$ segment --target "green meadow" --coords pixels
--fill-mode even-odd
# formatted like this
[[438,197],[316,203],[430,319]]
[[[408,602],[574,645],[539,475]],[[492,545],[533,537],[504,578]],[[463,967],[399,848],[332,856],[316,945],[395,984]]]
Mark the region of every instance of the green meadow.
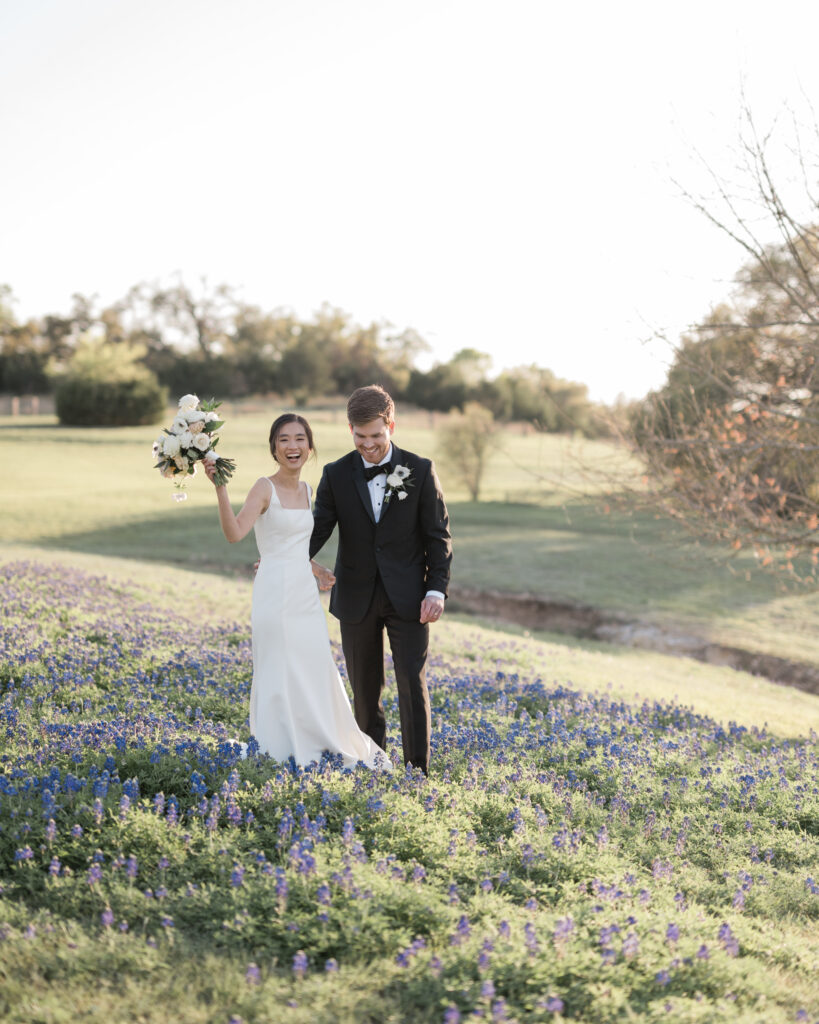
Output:
[[[487,466],[481,502],[471,502],[441,453],[441,415],[413,412],[399,416],[394,440],[401,446],[436,458],[449,505],[454,541],[453,586],[525,594],[601,608],[668,630],[819,665],[819,592],[760,572],[749,554],[729,557],[725,551],[702,543],[667,519],[624,508],[618,482],[632,481],[636,470],[626,454],[605,443],[539,434],[518,426],[500,431]],[[0,544],[119,557],[245,577],[256,555],[252,536],[234,547],[222,541],[212,492],[202,473],[187,485],[185,502],[172,500],[173,487],[151,469],[150,443],[160,428],[60,428],[52,417],[0,419],[0,452],[6,466],[0,515]],[[238,467],[230,491],[237,507],[254,480],[274,469],[266,444],[270,422],[280,410],[259,403],[226,405],[221,452],[236,458]],[[314,426],[318,455],[304,473],[315,488],[323,464],[349,450],[349,433],[340,406],[306,411]],[[332,565],[332,540],[320,556]]]
[[[524,1024],[550,1021],[775,1024],[819,1018],[817,747],[819,697],[721,666],[450,613],[432,631],[429,673],[433,718],[431,778],[320,766],[302,772],[258,756],[241,760],[229,737],[247,738],[253,538],[232,547],[221,538],[211,486],[201,475],[189,482],[183,502],[151,466],[152,429],[65,429],[41,419],[0,420],[0,453],[6,469],[0,506],[0,548],[5,656],[0,664],[0,725],[6,737],[0,795],[0,1016],[13,1024],[140,1021],[149,1024],[452,1024],[478,1019]],[[610,446],[510,429],[501,432],[487,470],[484,501],[472,504],[440,458],[454,533],[454,586],[581,602],[672,629],[817,662],[817,598],[691,541],[662,519],[621,512],[611,470],[633,475],[627,457]],[[275,410],[228,406],[221,450],[239,461],[231,493],[236,505],[257,477],[273,470],[265,439]],[[305,475],[315,486],[324,461],[348,451],[348,434],[338,409],[309,411],[320,453]],[[397,444],[438,458],[441,419],[415,414],[399,422]],[[386,694],[390,755],[401,764],[395,694],[390,676]]]

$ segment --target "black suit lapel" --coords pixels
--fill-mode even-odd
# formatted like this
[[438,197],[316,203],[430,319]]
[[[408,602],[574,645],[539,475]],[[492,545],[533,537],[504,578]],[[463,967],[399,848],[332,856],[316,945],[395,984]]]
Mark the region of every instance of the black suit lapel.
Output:
[[369,517],[374,524],[375,522],[372,506],[372,502],[367,482],[364,475],[364,471],[363,462],[358,452],[354,452],[352,462],[352,476],[354,484]]

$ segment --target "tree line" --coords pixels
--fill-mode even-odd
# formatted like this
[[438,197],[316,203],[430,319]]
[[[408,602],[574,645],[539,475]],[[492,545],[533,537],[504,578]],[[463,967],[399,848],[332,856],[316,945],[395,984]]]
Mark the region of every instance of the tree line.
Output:
[[46,394],[88,339],[93,337],[99,357],[110,361],[112,351],[138,353],[138,361],[172,394],[192,391],[234,398],[267,392],[284,396],[303,407],[318,396],[349,393],[362,383],[379,381],[398,399],[423,409],[446,412],[478,402],[500,421],[528,421],[544,432],[570,431],[594,436],[605,430],[601,410],[590,401],[584,384],[562,380],[540,365],[521,366],[490,377],[491,356],[468,347],[424,371],[417,360],[431,351],[427,342],[412,328],[398,330],[381,324],[359,325],[345,312],[326,304],[309,319],[281,309],[271,311],[241,301],[230,285],[209,286],[203,280],[196,288],[179,279],[171,284],[143,283],[134,286],[120,301],[101,308],[90,298],[75,294],[71,311],[20,321],[15,317],[12,290],[0,285],[0,392],[15,394]]

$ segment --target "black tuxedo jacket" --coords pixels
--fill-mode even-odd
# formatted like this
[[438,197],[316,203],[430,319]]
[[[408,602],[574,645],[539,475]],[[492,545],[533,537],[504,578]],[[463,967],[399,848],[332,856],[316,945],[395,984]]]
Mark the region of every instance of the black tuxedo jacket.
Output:
[[447,511],[438,479],[431,461],[400,449],[393,444],[392,466],[403,465],[411,471],[404,485],[408,497],[401,501],[395,493],[381,512],[379,523],[375,522],[361,455],[356,450],[325,466],[316,493],[314,505],[314,526],[309,549],[311,558],[321,549],[338,523],[339,530],[338,552],[335,567],[336,583],[331,593],[330,610],[338,619],[353,623],[360,622],[367,613],[378,574],[393,606],[401,619],[418,620],[422,600],[428,590],[436,590],[447,595],[451,558],[451,544]]

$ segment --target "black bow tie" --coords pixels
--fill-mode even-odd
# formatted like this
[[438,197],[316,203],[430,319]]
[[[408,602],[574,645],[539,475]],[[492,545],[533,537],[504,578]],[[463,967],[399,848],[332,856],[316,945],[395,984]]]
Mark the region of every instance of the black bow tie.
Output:
[[389,475],[393,471],[393,467],[391,463],[385,463],[381,465],[369,466],[364,467],[365,480],[369,481],[381,474],[384,473]]

